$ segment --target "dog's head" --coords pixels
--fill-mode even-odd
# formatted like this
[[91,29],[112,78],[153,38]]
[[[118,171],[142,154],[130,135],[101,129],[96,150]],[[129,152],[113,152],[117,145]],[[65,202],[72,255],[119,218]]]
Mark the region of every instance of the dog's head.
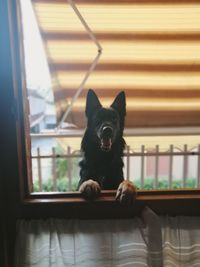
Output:
[[126,113],[126,104],[125,93],[121,92],[118,94],[109,108],[103,108],[97,96],[94,91],[90,89],[87,94],[86,109],[86,114],[88,121],[88,129],[92,134],[92,135],[102,151],[110,152],[112,146],[115,142],[117,140],[123,135],[124,124],[124,120]]

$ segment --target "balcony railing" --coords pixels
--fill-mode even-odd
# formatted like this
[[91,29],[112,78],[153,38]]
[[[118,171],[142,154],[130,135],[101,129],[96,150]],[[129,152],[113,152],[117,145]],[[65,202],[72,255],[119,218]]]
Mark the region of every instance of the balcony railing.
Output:
[[[143,145],[142,144],[140,151],[135,151],[128,146],[126,148],[124,152],[124,174],[125,178],[134,182],[139,189],[163,189],[186,188],[195,188],[200,187],[200,145],[189,150],[187,144],[181,149],[170,145],[166,151],[160,151],[159,145],[150,150]],[[50,154],[41,153],[40,147],[37,148],[37,152],[32,157],[33,181],[33,191],[72,191],[76,190],[79,178],[79,168],[78,163],[82,156],[80,151],[73,151],[71,147],[68,146],[65,153],[58,153],[55,147],[52,147]],[[48,176],[43,174],[48,170]]]

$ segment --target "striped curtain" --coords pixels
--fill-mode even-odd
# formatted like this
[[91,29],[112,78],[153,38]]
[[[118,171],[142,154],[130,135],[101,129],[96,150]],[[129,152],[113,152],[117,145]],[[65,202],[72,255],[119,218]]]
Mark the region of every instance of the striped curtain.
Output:
[[[85,100],[87,89],[92,88],[96,91],[104,106],[109,106],[117,93],[122,90],[126,91],[127,102],[126,128],[143,127],[200,126],[200,2],[196,0],[187,1],[181,0],[156,0],[152,1],[142,0],[126,0],[122,1],[116,0],[75,0],[75,4],[100,43],[103,49],[99,62],[87,81],[82,92],[75,102],[69,115],[66,120],[82,129],[85,125]],[[86,73],[97,53],[97,48],[86,32],[83,26],[74,11],[66,0],[32,0],[41,35],[46,49],[51,74],[58,119],[60,119],[70,103]]]
[[142,217],[136,217],[132,219],[124,220],[76,220],[58,219],[19,221],[17,227],[16,247],[15,256],[15,267],[112,267],[178,267],[200,266],[200,217],[185,217],[181,216],[173,217],[164,216],[160,217],[155,214],[151,209],[145,208],[142,213]]
[[163,267],[161,225],[160,219],[150,208],[145,208],[142,213],[142,218],[136,216],[134,219],[96,220],[76,220],[58,219],[36,220],[26,221],[22,220],[18,222],[17,227],[16,247],[15,256],[15,267],[108,267],[138,266],[155,267]]

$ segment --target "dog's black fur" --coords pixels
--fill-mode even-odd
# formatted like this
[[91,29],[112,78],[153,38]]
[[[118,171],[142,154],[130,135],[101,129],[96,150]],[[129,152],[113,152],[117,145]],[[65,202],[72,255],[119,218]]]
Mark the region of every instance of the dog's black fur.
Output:
[[135,193],[135,188],[131,183],[126,181],[126,184],[123,184],[124,179],[123,172],[123,163],[122,159],[125,142],[123,138],[124,122],[126,111],[126,106],[125,93],[123,92],[119,93],[116,97],[110,108],[104,108],[93,90],[88,90],[86,105],[87,127],[82,142],[81,147],[84,157],[80,164],[80,172],[79,191],[82,192],[85,197],[91,199],[99,195],[101,189],[118,189],[121,184],[119,195],[123,190],[123,186],[125,186],[124,190],[128,188],[129,192]]

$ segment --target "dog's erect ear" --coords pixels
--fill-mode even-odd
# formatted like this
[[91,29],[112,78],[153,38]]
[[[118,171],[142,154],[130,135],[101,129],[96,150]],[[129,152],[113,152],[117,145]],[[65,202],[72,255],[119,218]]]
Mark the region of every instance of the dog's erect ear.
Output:
[[92,114],[98,109],[102,107],[102,106],[95,92],[91,89],[89,89],[87,96],[86,104],[86,108],[85,112],[87,117],[88,117]]
[[124,91],[123,91],[119,93],[116,97],[111,106],[114,109],[118,111],[118,112],[121,116],[125,116],[126,114],[126,99]]

